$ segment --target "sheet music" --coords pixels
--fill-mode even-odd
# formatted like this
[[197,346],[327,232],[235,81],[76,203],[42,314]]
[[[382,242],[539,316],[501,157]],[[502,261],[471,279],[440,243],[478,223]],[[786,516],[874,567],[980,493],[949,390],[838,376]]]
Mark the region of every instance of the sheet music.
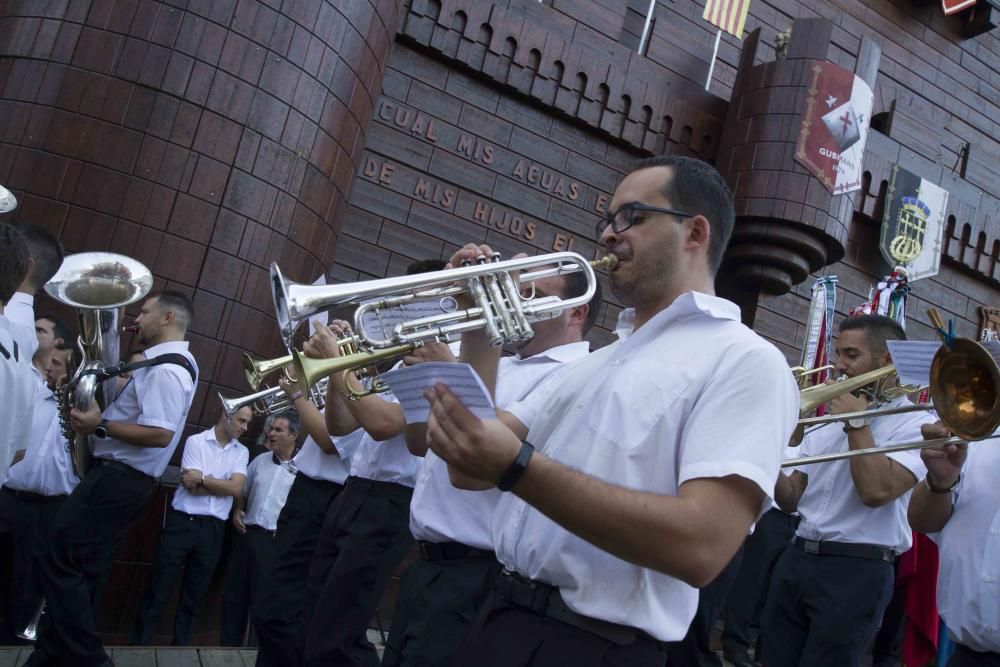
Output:
[[888,340],[887,343],[892,361],[896,368],[899,379],[902,384],[925,386],[930,384],[930,370],[932,361],[937,351],[941,347],[941,343],[937,341],[912,341]]
[[493,401],[481,378],[468,364],[445,362],[427,362],[410,366],[406,366],[386,372],[381,377],[388,385],[404,410],[407,423],[420,423],[428,421],[429,411],[429,403],[424,397],[424,391],[439,383],[446,384],[468,410],[481,419],[495,418],[496,414]]
[[445,298],[414,302],[376,311],[367,311],[363,317],[363,325],[371,338],[392,338],[394,328],[404,322],[420,318],[452,312],[457,309],[457,303],[453,297],[443,297]]

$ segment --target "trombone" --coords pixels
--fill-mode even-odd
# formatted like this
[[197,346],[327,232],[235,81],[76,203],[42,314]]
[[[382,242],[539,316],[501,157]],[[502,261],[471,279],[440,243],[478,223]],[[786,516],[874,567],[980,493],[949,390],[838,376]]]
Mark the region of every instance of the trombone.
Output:
[[[480,257],[476,264],[427,273],[338,285],[316,286],[298,284],[284,278],[277,264],[272,263],[270,270],[271,289],[277,321],[284,340],[289,348],[295,330],[305,318],[325,308],[352,303],[360,303],[355,313],[355,331],[364,348],[389,348],[409,344],[418,345],[429,340],[444,340],[467,331],[484,329],[494,346],[528,339],[532,336],[531,322],[555,317],[564,310],[589,303],[596,290],[595,268],[612,269],[619,260],[612,253],[591,263],[572,251],[544,255],[501,261],[499,253]],[[366,313],[424,300],[455,298],[460,295],[469,295],[475,303],[472,307],[404,322],[380,336],[370,335],[366,330],[364,319]],[[584,294],[571,298],[522,296],[520,286],[534,281],[578,271],[586,273],[588,286]]]
[[[935,447],[998,438],[1000,434],[994,434],[1000,423],[1000,367],[986,348],[978,342],[964,338],[958,338],[938,349],[931,364],[930,381],[931,404],[873,410],[801,420],[813,424],[840,421],[856,417],[895,414],[919,410],[936,410],[942,422],[956,437],[896,444],[824,455],[796,458],[784,462],[781,467],[791,467],[868,455]],[[855,384],[866,377],[883,373],[888,376],[891,365],[840,383],[819,386],[803,390],[802,394],[812,391],[809,401],[817,401],[812,408],[832,398],[844,392],[832,392],[850,382]],[[868,377],[866,384],[873,381],[874,377]]]

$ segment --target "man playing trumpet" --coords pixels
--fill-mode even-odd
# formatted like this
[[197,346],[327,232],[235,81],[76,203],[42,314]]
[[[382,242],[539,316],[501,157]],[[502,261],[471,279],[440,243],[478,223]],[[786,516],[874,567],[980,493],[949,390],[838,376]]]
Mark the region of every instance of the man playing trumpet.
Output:
[[[776,564],[762,620],[763,651],[769,667],[857,665],[876,632],[894,589],[894,558],[910,548],[913,538],[904,518],[910,490],[926,471],[917,451],[851,457],[851,460],[812,464],[780,477],[774,493],[781,510],[800,513],[801,520],[792,543],[788,545]],[[829,423],[806,434],[801,446],[805,455],[829,454],[842,451],[868,449],[890,443],[912,441],[919,435],[920,425],[932,420],[926,413],[912,412]],[[891,364],[886,340],[906,340],[902,328],[889,317],[865,315],[841,321],[836,347],[838,375],[852,378]],[[829,401],[829,412],[836,414],[863,411],[870,406],[868,396],[845,393]],[[908,403],[902,394],[883,407],[894,408]]]
[[[620,183],[598,230],[601,243],[621,260],[610,273],[610,286],[627,308],[618,322],[619,341],[568,365],[559,379],[489,421],[476,418],[442,384],[427,393],[432,408],[426,434],[430,448],[448,463],[453,483],[463,488],[498,488],[503,492],[493,517],[492,535],[502,570],[486,607],[465,638],[455,665],[663,665],[666,656],[663,642],[683,639],[697,605],[697,587],[709,583],[732,557],[755,519],[767,507],[781,458],[798,413],[798,394],[782,354],[742,324],[738,307],[714,295],[714,279],[733,226],[732,195],[717,172],[707,164],[690,158],[662,157],[643,163]],[[489,388],[494,386],[499,353],[480,331],[464,334],[462,358],[472,363]],[[491,250],[468,245],[452,258],[453,265]]]

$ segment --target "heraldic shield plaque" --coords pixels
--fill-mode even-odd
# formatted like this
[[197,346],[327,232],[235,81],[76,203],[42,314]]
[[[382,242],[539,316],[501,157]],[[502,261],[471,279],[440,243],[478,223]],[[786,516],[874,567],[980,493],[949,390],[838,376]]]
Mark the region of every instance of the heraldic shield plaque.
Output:
[[873,93],[867,83],[853,73],[835,64],[827,62],[816,62],[811,65],[812,73],[795,153],[796,160],[810,171],[832,194],[842,194],[861,189],[862,162],[873,102]]
[[949,193],[941,187],[918,176],[895,164],[892,169],[892,174],[886,196],[886,203],[880,238],[880,250],[885,260],[892,266],[903,266],[910,281],[936,275],[939,269],[945,217]]

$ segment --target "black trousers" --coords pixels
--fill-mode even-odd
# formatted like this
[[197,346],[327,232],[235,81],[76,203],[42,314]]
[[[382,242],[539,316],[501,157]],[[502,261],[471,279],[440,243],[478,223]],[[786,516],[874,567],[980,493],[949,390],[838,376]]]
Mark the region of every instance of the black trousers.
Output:
[[683,640],[666,644],[669,663],[694,667],[722,667],[722,660],[710,647],[710,639],[716,623],[720,616],[734,582],[740,570],[743,557],[742,545],[732,559],[715,579],[699,591],[699,600],[695,615]]
[[952,656],[947,663],[947,667],[1000,667],[1000,653],[987,653],[975,651],[961,644],[956,643],[956,649]]
[[538,614],[503,601],[494,592],[490,596],[478,619],[468,630],[453,662],[453,667],[552,667],[556,666],[589,667],[664,667],[667,663],[665,644],[641,636],[628,645],[620,645],[582,629]]
[[68,496],[62,495],[49,497],[20,492],[5,487],[0,490],[0,532],[10,532],[13,546],[10,597],[4,604],[6,626],[4,630],[5,640],[23,644],[26,640],[18,640],[16,635],[27,627],[42,601],[42,576],[40,564],[49,552],[49,534],[56,515]]
[[493,587],[493,582],[501,567],[494,557],[428,561],[420,557],[409,567],[402,581],[395,607],[389,636],[382,661],[382,667],[446,667],[451,664],[458,649],[460,639],[478,616]]
[[299,473],[294,480],[278,520],[272,565],[264,576],[253,609],[253,624],[258,637],[259,647],[256,666],[293,667],[300,664],[303,629],[302,613],[306,594],[306,577],[327,508],[344,487],[333,482],[313,479]]
[[409,505],[413,490],[407,486],[352,477],[347,482],[345,490],[327,513],[309,572],[307,598],[312,606],[304,617],[306,632],[303,657],[305,665],[323,667],[366,665],[376,667],[380,663],[375,649],[365,638],[366,630],[389,578],[413,545],[413,540],[409,530]]
[[149,645],[158,626],[161,615],[178,579],[182,575],[180,594],[174,619],[172,644],[176,646],[188,645],[201,601],[209,585],[220,555],[224,536],[225,522],[215,517],[190,515],[176,511],[171,507],[167,513],[150,581],[139,607],[130,639],[131,645]]
[[257,646],[257,638],[251,622],[251,611],[256,600],[264,577],[272,567],[275,550],[275,541],[273,533],[258,526],[248,525],[246,535],[237,535],[228,567],[226,585],[223,597],[221,616],[220,646]]
[[722,645],[725,653],[740,656],[748,656],[751,643],[751,629],[759,627],[760,617],[766,598],[774,566],[785,547],[790,543],[800,518],[772,508],[760,518],[753,534],[748,536],[744,544],[742,563],[724,609],[724,627],[722,635]]
[[785,549],[776,564],[762,620],[763,650],[769,667],[794,667],[800,665],[820,667],[856,667],[873,639],[893,591],[893,567],[889,562],[850,557],[809,554],[790,544]]
[[42,617],[35,649],[27,665],[62,665],[76,667],[105,664],[108,660],[95,626],[93,609],[94,595],[100,573],[109,567],[122,542],[128,525],[141,511],[153,494],[154,479],[125,466],[100,465],[89,472],[63,504],[52,525],[50,553],[42,564],[46,612]]

